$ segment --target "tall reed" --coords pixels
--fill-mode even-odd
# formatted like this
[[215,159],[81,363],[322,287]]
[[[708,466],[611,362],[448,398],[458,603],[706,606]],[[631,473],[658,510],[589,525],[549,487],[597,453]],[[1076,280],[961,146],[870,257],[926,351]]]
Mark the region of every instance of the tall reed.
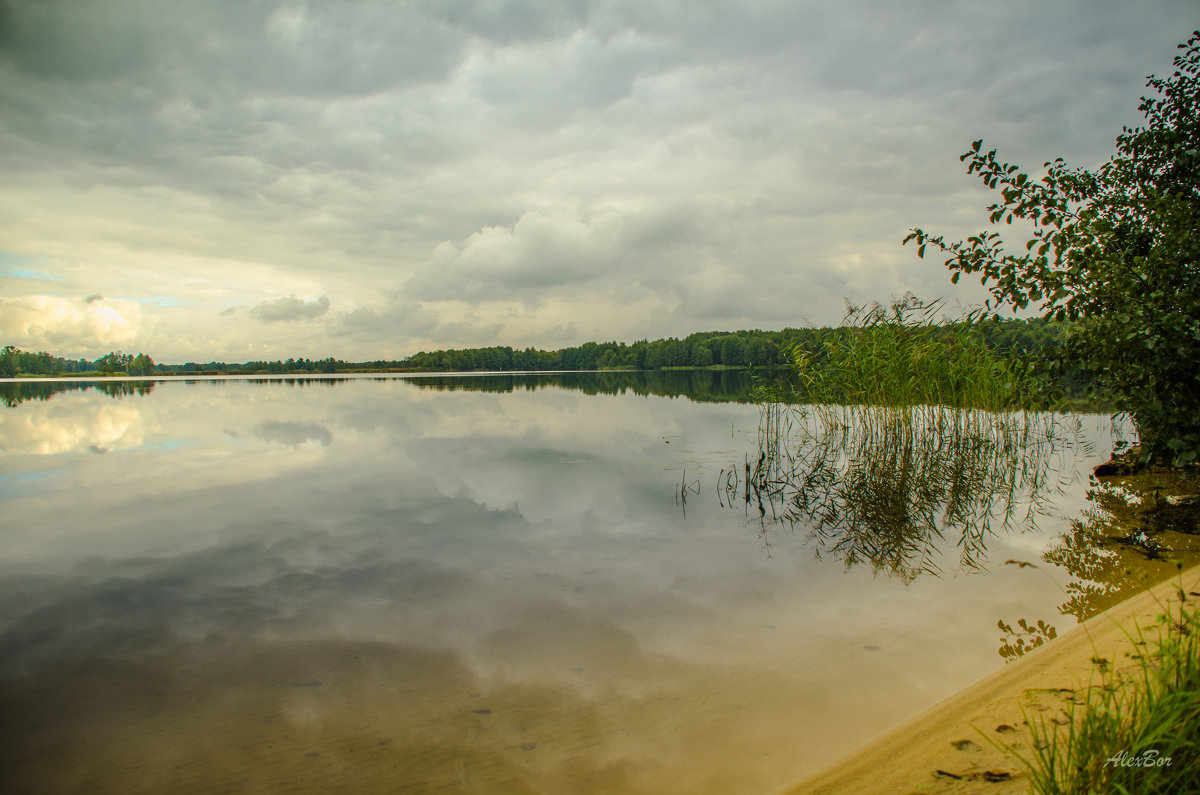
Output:
[[979,322],[981,313],[971,313],[955,321],[937,318],[942,308],[941,301],[926,302],[909,293],[887,306],[849,307],[841,327],[826,330],[818,345],[810,347],[795,346],[787,351],[796,380],[793,394],[784,395],[778,387],[764,385],[759,391],[760,400],[828,404],[857,404],[881,406],[937,405],[997,411],[1017,406],[1033,392],[1027,366],[1020,359],[1000,357],[987,347]]

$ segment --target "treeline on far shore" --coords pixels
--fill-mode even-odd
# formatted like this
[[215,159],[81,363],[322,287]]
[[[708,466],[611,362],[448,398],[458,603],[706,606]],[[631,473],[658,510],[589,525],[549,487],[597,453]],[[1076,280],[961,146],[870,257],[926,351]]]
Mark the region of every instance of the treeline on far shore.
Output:
[[[62,358],[45,352],[29,353],[10,345],[0,351],[0,377],[92,375],[141,376],[184,374],[268,374],[369,372],[441,372],[603,370],[609,369],[654,370],[687,367],[770,368],[789,364],[789,351],[800,350],[819,357],[827,341],[840,332],[836,327],[788,328],[778,331],[747,330],[698,332],[685,337],[633,342],[591,342],[555,350],[499,346],[419,352],[404,359],[351,362],[331,357],[320,359],[294,358],[236,363],[218,361],[165,364],[156,362],[148,355],[111,352],[95,360]],[[981,321],[973,324],[988,348],[1003,357],[1034,354],[1047,347],[1058,344],[1064,333],[1063,325],[1038,319]],[[954,333],[955,323],[942,327],[948,335]]]

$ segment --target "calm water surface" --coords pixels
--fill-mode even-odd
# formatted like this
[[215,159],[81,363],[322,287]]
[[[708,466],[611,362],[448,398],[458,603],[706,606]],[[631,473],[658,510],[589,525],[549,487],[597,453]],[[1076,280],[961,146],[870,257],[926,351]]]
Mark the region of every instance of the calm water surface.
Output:
[[1001,666],[996,621],[1043,618],[1065,631],[1076,619],[1058,613],[1071,573],[1051,566],[1001,565],[1008,559],[1035,561],[1084,503],[1087,470],[1110,452],[1095,422],[1054,453],[1054,504],[1031,529],[993,532],[978,568],[963,568],[956,536],[925,543],[919,556],[941,574],[914,573],[852,557],[803,522],[773,522],[775,507],[745,500],[745,467],[762,456],[759,409],[745,400],[743,375],[701,374],[163,381],[109,391],[26,385],[0,408],[0,763],[10,791],[769,792],[811,772],[884,729]]

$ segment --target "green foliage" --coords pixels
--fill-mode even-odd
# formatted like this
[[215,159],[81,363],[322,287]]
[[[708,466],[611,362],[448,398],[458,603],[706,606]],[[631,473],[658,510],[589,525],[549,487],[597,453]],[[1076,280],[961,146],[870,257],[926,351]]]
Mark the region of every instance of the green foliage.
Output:
[[[926,303],[911,294],[892,302],[890,306],[850,307],[843,326],[826,332],[813,346],[795,345],[788,350],[801,390],[793,399],[812,403],[893,406],[937,405],[1002,410],[1018,404],[1029,390],[1025,366],[1019,358],[998,356],[988,344],[984,327],[976,324],[977,316],[952,323],[935,319],[940,303]],[[764,394],[765,399],[778,399],[779,395]]]
[[1082,369],[1095,387],[1112,395],[1133,415],[1146,459],[1182,465],[1200,460],[1200,229],[1200,30],[1183,45],[1172,76],[1147,81],[1159,96],[1141,100],[1145,126],[1124,129],[1116,141],[1116,155],[1094,171],[1068,167],[1061,158],[1044,164],[1046,175],[1037,180],[1016,166],[997,160],[995,150],[984,151],[980,139],[961,158],[988,188],[999,191],[1001,198],[988,207],[993,228],[1019,221],[1029,232],[1021,253],[1009,253],[999,232],[989,230],[954,243],[914,228],[904,242],[915,242],[920,257],[929,245],[947,254],[954,283],[963,275],[978,275],[991,292],[989,308],[1036,309],[1047,319],[1074,321],[1061,349],[1051,358],[1045,371],[1051,379],[1072,368]]
[[156,365],[152,358],[144,353],[140,353],[135,356],[131,354],[125,354],[119,351],[115,351],[102,356],[94,362],[94,369],[104,374],[109,374],[113,375],[122,374],[133,376],[142,376],[154,374]]
[[20,350],[10,345],[5,347],[0,352],[0,377],[14,377],[18,374],[17,358]]
[[667,368],[724,366],[731,367],[773,367],[786,363],[780,351],[785,336],[798,330],[767,332],[759,330],[741,330],[736,332],[698,332],[681,339],[673,337],[651,341],[641,340],[628,344],[621,342],[587,342],[580,346],[548,351],[531,348],[521,350],[505,347],[419,352],[408,358],[391,364],[400,369],[453,372],[489,371],[530,371],[620,369],[655,370]]
[[155,366],[153,359],[144,353],[140,353],[130,361],[127,371],[132,375],[145,376],[153,373]]
[[133,356],[116,351],[106,354],[92,362],[84,359],[72,360],[64,359],[46,352],[27,352],[10,345],[0,350],[0,377],[12,377],[33,375],[38,376],[90,373],[142,375],[150,375],[157,367],[151,358],[144,354]]
[[697,367],[710,367],[714,362],[714,357],[710,346],[704,341],[698,340],[692,344],[691,353],[691,365]]

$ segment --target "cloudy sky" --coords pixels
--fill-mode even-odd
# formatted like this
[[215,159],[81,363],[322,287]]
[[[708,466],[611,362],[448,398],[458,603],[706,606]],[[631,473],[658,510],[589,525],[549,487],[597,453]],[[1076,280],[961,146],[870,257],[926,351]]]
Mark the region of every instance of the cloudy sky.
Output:
[[707,330],[836,323],[845,304],[914,292],[968,302],[982,300],[978,287],[952,287],[940,261],[923,262],[899,241],[914,224],[958,238],[984,227],[987,198],[956,157],[980,136],[1007,159],[1033,167],[1058,155],[1088,167],[1109,157],[1122,124],[1135,124],[1147,74],[1169,72],[1176,45],[1200,24],[1200,0],[937,0],[743,0],[444,0],[265,2],[191,0],[0,0],[0,344],[90,358],[116,348],[149,353],[160,361],[308,357],[395,358],[423,349],[497,344],[554,348],[595,338],[631,341]]

